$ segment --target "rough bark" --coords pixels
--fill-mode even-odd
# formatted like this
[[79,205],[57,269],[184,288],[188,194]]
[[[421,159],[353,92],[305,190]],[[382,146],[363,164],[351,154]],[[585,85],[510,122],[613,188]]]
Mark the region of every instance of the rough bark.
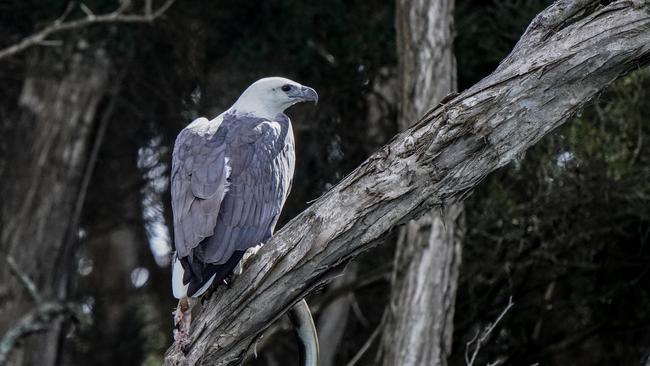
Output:
[[400,234],[397,246],[390,304],[390,317],[384,330],[384,365],[446,365],[452,347],[454,307],[461,256],[461,245],[464,222],[462,204],[455,203],[444,207],[442,211],[431,211],[419,218],[408,223]]
[[401,130],[405,130],[426,111],[456,89],[456,64],[453,49],[453,22],[454,0],[397,0],[396,5],[396,21],[399,88],[399,97],[400,101],[398,123]]
[[492,171],[503,166],[573,115],[614,80],[650,62],[650,3],[619,1],[595,10],[601,1],[558,1],[535,18],[514,50],[493,73],[455,98],[432,110],[410,128],[397,136],[277,233],[248,264],[243,273],[229,289],[219,288],[193,321],[192,342],[184,354],[170,348],[164,364],[228,365],[240,362],[261,331],[312,290],[327,280],[331,270],[378,243],[394,227],[432,208],[461,200]]
[[[455,297],[461,256],[462,222],[462,203],[454,203],[440,210],[435,208],[416,220],[412,220],[401,229],[396,248],[389,312],[383,335],[384,365],[447,365],[446,360],[451,351]],[[399,65],[401,103],[399,117],[400,130],[408,129],[410,123],[425,112],[430,103],[437,103],[456,89],[456,64],[453,49],[453,22],[454,0],[399,0],[397,4],[397,50]]]
[[[109,82],[109,64],[103,52],[79,52],[67,49],[60,53],[44,52],[33,58],[28,68],[19,100],[20,112],[13,121],[3,127],[10,141],[4,163],[1,209],[2,213],[1,262],[5,263],[5,256],[13,257],[21,271],[34,282],[41,299],[49,300],[65,300],[67,276],[71,266],[70,248],[76,232],[71,226],[74,219],[81,178],[83,174],[94,117]],[[56,361],[62,317],[51,318],[49,326],[26,339],[22,347],[13,351],[9,364],[20,365],[54,365]],[[0,334],[4,334],[14,327],[18,319],[36,306],[21,283],[3,264],[0,268],[0,283],[4,285],[0,303]]]

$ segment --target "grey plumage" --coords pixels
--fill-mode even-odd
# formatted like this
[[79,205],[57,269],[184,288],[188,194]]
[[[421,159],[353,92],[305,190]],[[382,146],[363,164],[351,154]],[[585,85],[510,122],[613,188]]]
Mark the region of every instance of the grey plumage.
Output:
[[[221,266],[234,267],[245,250],[264,242],[271,236],[290,188],[295,162],[293,135],[289,118],[281,113],[271,119],[230,112],[224,114],[221,120],[198,119],[178,134],[173,153],[171,183],[172,206],[174,219],[174,236],[177,253],[185,271],[183,283],[189,285],[188,294],[195,292],[217,272],[219,282],[227,273],[219,273]],[[227,268],[224,272],[230,272],[233,268]]]
[[263,243],[271,237],[291,185],[294,168],[294,143],[290,120],[283,111],[296,103],[319,100],[315,90],[285,78],[271,77],[258,80],[246,89],[228,110],[213,120],[199,118],[186,127],[178,136],[174,148],[172,162],[171,189],[176,253],[172,273],[172,289],[175,297],[199,296],[214,282],[219,283],[230,274],[242,257],[245,250]]

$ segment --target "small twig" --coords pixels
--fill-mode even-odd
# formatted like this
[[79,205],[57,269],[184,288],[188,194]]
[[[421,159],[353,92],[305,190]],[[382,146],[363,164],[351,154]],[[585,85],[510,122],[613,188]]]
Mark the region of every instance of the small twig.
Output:
[[71,2],[67,4],[66,8],[60,17],[55,20],[54,23],[54,24],[58,25],[64,22],[67,17],[71,12],[74,8],[75,2]]
[[[514,305],[513,301],[511,296],[506,307],[492,324],[482,331],[484,332],[480,336],[480,331],[477,331],[476,335],[466,344],[465,359],[467,366],[473,366],[477,356],[482,346],[488,339],[490,335],[500,322],[503,318]],[[469,354],[471,346],[475,343],[474,349],[470,358]]]
[[639,124],[638,128],[638,132],[637,143],[632,155],[632,157],[629,161],[628,166],[632,166],[635,162],[639,156],[643,145],[643,134],[641,130],[641,124]]
[[39,46],[58,47],[62,46],[63,44],[64,43],[60,40],[43,40],[38,43]]
[[95,15],[89,7],[83,3],[82,2],[79,6],[81,9],[86,15],[88,19],[91,19],[95,17]]
[[86,13],[86,17],[79,19],[68,21],[64,21],[70,11],[67,8],[63,15],[56,20],[51,24],[39,31],[25,38],[18,43],[0,50],[0,60],[17,54],[33,46],[41,44],[49,36],[73,29],[77,29],[98,24],[123,23],[149,23],[160,17],[176,0],[168,0],[153,12],[142,14],[123,14],[126,8],[131,5],[129,1],[122,2],[119,8],[110,13],[99,15],[94,15],[83,3],[79,7]]
[[379,324],[371,334],[368,339],[361,348],[355,355],[345,366],[354,366],[361,358],[367,351],[375,340],[381,333],[385,324],[387,316],[387,312],[385,311]]
[[354,293],[352,293],[351,296],[351,307],[353,311],[353,312],[357,318],[363,326],[367,326],[370,324],[369,323],[367,319],[364,315],[355,296],[354,297]]
[[57,302],[47,302],[38,306],[34,309],[20,318],[16,325],[9,329],[0,339],[0,366],[4,366],[9,359],[10,353],[19,340],[33,333],[46,330],[55,319],[60,316],[69,313],[75,313],[70,305]]
[[330,289],[322,296],[312,302],[310,299],[310,308],[315,311],[325,307],[342,297],[354,292],[359,289],[376,283],[382,281],[389,281],[392,269],[392,263],[390,263],[370,272],[361,279],[342,284],[341,286],[334,289]]
[[121,14],[128,9],[131,5],[131,0],[121,0],[120,3],[121,3],[119,8],[115,11],[116,13]]
[[34,302],[38,304],[42,302],[42,299],[39,294],[36,286],[32,280],[20,269],[14,260],[11,256],[7,256],[6,260],[12,273],[19,279]]
[[152,11],[152,0],[145,0],[145,13],[146,15],[150,15]]

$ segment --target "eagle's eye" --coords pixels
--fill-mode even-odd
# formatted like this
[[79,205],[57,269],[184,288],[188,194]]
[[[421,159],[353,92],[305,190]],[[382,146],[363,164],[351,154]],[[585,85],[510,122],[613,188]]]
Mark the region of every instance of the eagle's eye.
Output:
[[292,89],[291,85],[286,84],[285,86],[284,84],[281,88],[282,91],[287,92]]

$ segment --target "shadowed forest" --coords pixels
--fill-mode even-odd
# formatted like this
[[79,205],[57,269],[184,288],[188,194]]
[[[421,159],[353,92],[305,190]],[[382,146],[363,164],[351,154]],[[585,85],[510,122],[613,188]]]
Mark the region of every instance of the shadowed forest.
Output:
[[[283,209],[278,228],[304,210],[398,132],[400,71],[396,29],[396,4],[388,1],[233,1],[176,1],[157,18],[143,23],[109,22],[62,31],[20,52],[0,58],[0,360],[9,365],[159,365],[172,341],[172,312],[177,305],[170,288],[170,261],[173,249],[169,181],[172,146],[179,131],[198,116],[215,117],[229,107],[250,83],[265,76],[284,76],[318,90],[319,103],[289,108],[296,142],[296,167],[291,193]],[[479,336],[499,319],[472,365],[645,365],[650,354],[650,135],[650,70],[643,66],[616,81],[565,124],[486,179],[464,199],[462,257],[455,265],[458,272],[452,327],[445,332],[451,347],[445,365],[466,365]],[[399,229],[395,229],[382,243],[356,257],[329,283],[307,297],[321,339],[321,366],[386,364],[385,318],[389,312]],[[511,50],[535,15],[552,3],[539,0],[455,0],[452,38],[459,92],[490,74]],[[92,0],[70,6],[68,0],[40,2],[11,0],[0,3],[0,48],[10,47],[62,17],[74,19],[113,12],[123,2]],[[268,328],[246,365],[297,365],[298,344],[286,315]],[[6,352],[6,337],[26,313],[48,302],[60,302],[65,308],[16,341]],[[126,14],[152,5],[151,1],[132,1]],[[165,1],[152,1],[155,9]]]

